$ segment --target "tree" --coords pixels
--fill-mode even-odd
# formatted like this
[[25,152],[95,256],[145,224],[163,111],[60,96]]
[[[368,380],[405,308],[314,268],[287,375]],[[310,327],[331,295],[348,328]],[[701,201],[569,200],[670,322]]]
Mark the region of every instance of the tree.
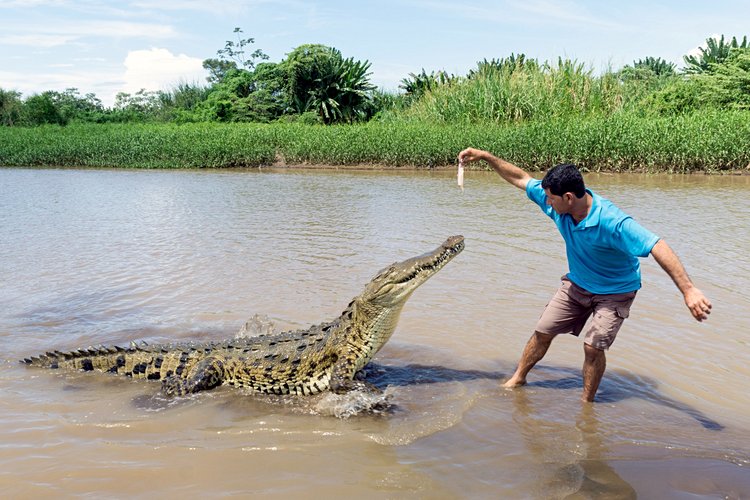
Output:
[[709,72],[713,69],[711,65],[719,64],[726,60],[732,48],[748,48],[747,36],[744,36],[741,43],[738,43],[736,37],[732,38],[731,42],[726,42],[723,34],[718,40],[714,37],[706,39],[706,47],[699,47],[700,54],[694,55],[685,55],[683,58],[686,65],[684,72],[688,74],[699,74]]
[[227,41],[225,47],[217,52],[219,58],[205,60],[204,65],[211,73],[209,79],[213,84],[206,100],[199,107],[200,114],[206,119],[225,121],[272,121],[284,115],[306,115],[306,120],[313,114],[318,116],[323,123],[351,122],[369,118],[374,112],[372,93],[376,87],[369,82],[369,62],[343,57],[337,49],[321,45],[309,44],[296,47],[280,64],[257,62],[269,58],[260,49],[248,54],[248,48],[255,41],[251,38],[243,39],[241,28],[235,28],[236,41]]
[[286,59],[282,62],[286,74],[285,85],[290,98],[291,111],[301,114],[309,110],[309,90],[315,87],[316,81],[320,79],[329,64],[328,60],[331,56],[331,49],[323,45],[315,44],[306,44],[298,47],[288,54]]
[[217,51],[218,58],[207,59],[203,61],[203,67],[209,71],[211,75],[206,79],[212,84],[220,82],[232,70],[243,68],[251,72],[255,67],[257,60],[267,60],[269,57],[260,48],[249,54],[246,53],[250,46],[255,43],[254,38],[242,38],[243,30],[237,26],[234,30],[237,41],[227,40],[224,48]]
[[82,97],[77,88],[69,88],[62,92],[50,91],[48,93],[62,116],[66,123],[74,120],[85,121],[96,121],[104,111],[101,101],[91,92]]
[[291,107],[294,112],[301,114],[312,111],[318,114],[324,123],[350,122],[366,118],[372,106],[372,93],[376,87],[369,82],[371,64],[367,61],[359,61],[352,58],[344,58],[338,49],[316,44],[307,44],[295,48],[282,63],[287,78],[286,87],[290,100]]
[[211,85],[221,82],[225,77],[229,71],[238,69],[236,63],[232,61],[229,61],[213,58],[205,59],[202,64],[203,68],[209,71],[209,75],[206,79]]
[[641,68],[650,70],[657,76],[672,76],[676,74],[676,66],[675,64],[662,59],[661,57],[653,58],[655,57],[646,57],[645,59],[634,61],[633,67],[637,69]]
[[114,108],[115,114],[114,121],[145,121],[152,120],[160,115],[164,107],[164,93],[161,91],[148,91],[145,89],[141,89],[134,94],[123,92],[116,93]]
[[730,49],[728,56],[720,62],[712,63],[702,73],[680,78],[672,78],[665,87],[655,92],[646,99],[645,104],[647,108],[660,114],[683,114],[706,108],[723,109],[731,108],[750,109],[750,47],[743,48],[739,47]]
[[31,125],[38,125],[49,124],[66,125],[67,121],[56,104],[53,98],[53,92],[49,91],[40,94],[36,94],[25,100],[24,107],[24,114],[27,123]]
[[200,109],[206,119],[222,121],[248,121],[269,122],[281,116],[287,107],[288,100],[284,91],[284,83],[283,72],[277,63],[259,63],[253,72],[237,69],[229,72],[220,83],[214,85],[205,102],[201,104]]
[[708,72],[699,76],[701,87],[703,101],[722,107],[750,109],[750,47],[738,48],[731,49],[725,60],[721,63],[712,63]]
[[242,38],[242,30],[235,27],[236,41],[228,40],[224,48],[216,52],[219,58],[205,60],[203,65],[211,74],[208,79],[212,86],[205,100],[198,108],[200,115],[205,119],[223,121],[253,121],[268,122],[281,116],[289,107],[285,72],[279,64],[260,62],[269,58],[260,48],[248,54],[249,48],[254,42],[254,38]]
[[349,123],[366,118],[368,109],[372,101],[371,92],[377,88],[368,81],[370,63],[366,61],[356,61],[352,58],[343,59],[338,52],[338,57],[334,56],[330,60],[330,71],[316,80],[317,86],[309,91],[310,97],[310,108],[317,111],[326,124],[342,121]]
[[662,80],[676,76],[676,65],[660,58],[647,57],[633,62],[633,64],[624,66],[620,71],[614,74],[623,82],[639,82],[644,83],[651,87],[658,87],[663,84]]
[[11,90],[7,91],[0,88],[0,126],[13,126],[18,124],[21,119],[23,108],[23,103],[21,100],[21,92]]

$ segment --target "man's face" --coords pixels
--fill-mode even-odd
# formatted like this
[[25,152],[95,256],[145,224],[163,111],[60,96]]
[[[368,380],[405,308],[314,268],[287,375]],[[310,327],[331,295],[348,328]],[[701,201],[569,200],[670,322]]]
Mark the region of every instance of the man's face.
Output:
[[561,215],[569,212],[572,206],[573,199],[574,197],[573,193],[568,192],[560,196],[552,194],[548,188],[544,190],[546,195],[546,203],[552,207],[555,212]]

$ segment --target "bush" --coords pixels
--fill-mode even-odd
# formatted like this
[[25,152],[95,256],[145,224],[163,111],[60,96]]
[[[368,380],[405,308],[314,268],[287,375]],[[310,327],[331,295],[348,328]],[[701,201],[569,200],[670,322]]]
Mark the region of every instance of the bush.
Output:
[[31,125],[55,124],[60,125],[64,125],[69,122],[63,115],[61,111],[56,105],[50,92],[34,95],[28,98],[24,104],[24,122]]

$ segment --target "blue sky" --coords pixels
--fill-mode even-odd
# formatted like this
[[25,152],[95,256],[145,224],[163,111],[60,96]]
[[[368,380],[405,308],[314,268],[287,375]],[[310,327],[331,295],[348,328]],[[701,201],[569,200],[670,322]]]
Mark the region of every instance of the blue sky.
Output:
[[276,63],[299,44],[319,43],[338,48],[345,57],[371,61],[371,82],[388,90],[396,90],[400,80],[412,72],[442,70],[462,76],[479,61],[521,53],[545,61],[562,56],[584,62],[597,72],[610,65],[615,69],[647,56],[661,57],[682,66],[682,56],[696,50],[708,37],[720,34],[731,36],[750,35],[750,1],[699,1],[477,0],[386,0],[382,1],[332,0],[132,0],[114,1],[64,0],[0,0],[0,89],[17,90],[28,96],[37,92],[75,87],[83,94],[93,92],[109,107],[118,91],[134,92],[142,88],[167,91],[180,82],[203,82],[206,75],[201,66],[202,60],[214,56],[239,26]]

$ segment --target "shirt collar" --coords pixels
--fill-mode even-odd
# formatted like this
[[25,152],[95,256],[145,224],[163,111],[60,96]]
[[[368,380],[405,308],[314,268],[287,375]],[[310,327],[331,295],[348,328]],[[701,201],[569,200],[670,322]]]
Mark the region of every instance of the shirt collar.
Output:
[[580,223],[576,225],[576,228],[581,228],[592,227],[598,225],[600,221],[601,211],[601,200],[600,196],[594,193],[587,188],[586,191],[592,198],[592,204],[587,217],[583,219]]

